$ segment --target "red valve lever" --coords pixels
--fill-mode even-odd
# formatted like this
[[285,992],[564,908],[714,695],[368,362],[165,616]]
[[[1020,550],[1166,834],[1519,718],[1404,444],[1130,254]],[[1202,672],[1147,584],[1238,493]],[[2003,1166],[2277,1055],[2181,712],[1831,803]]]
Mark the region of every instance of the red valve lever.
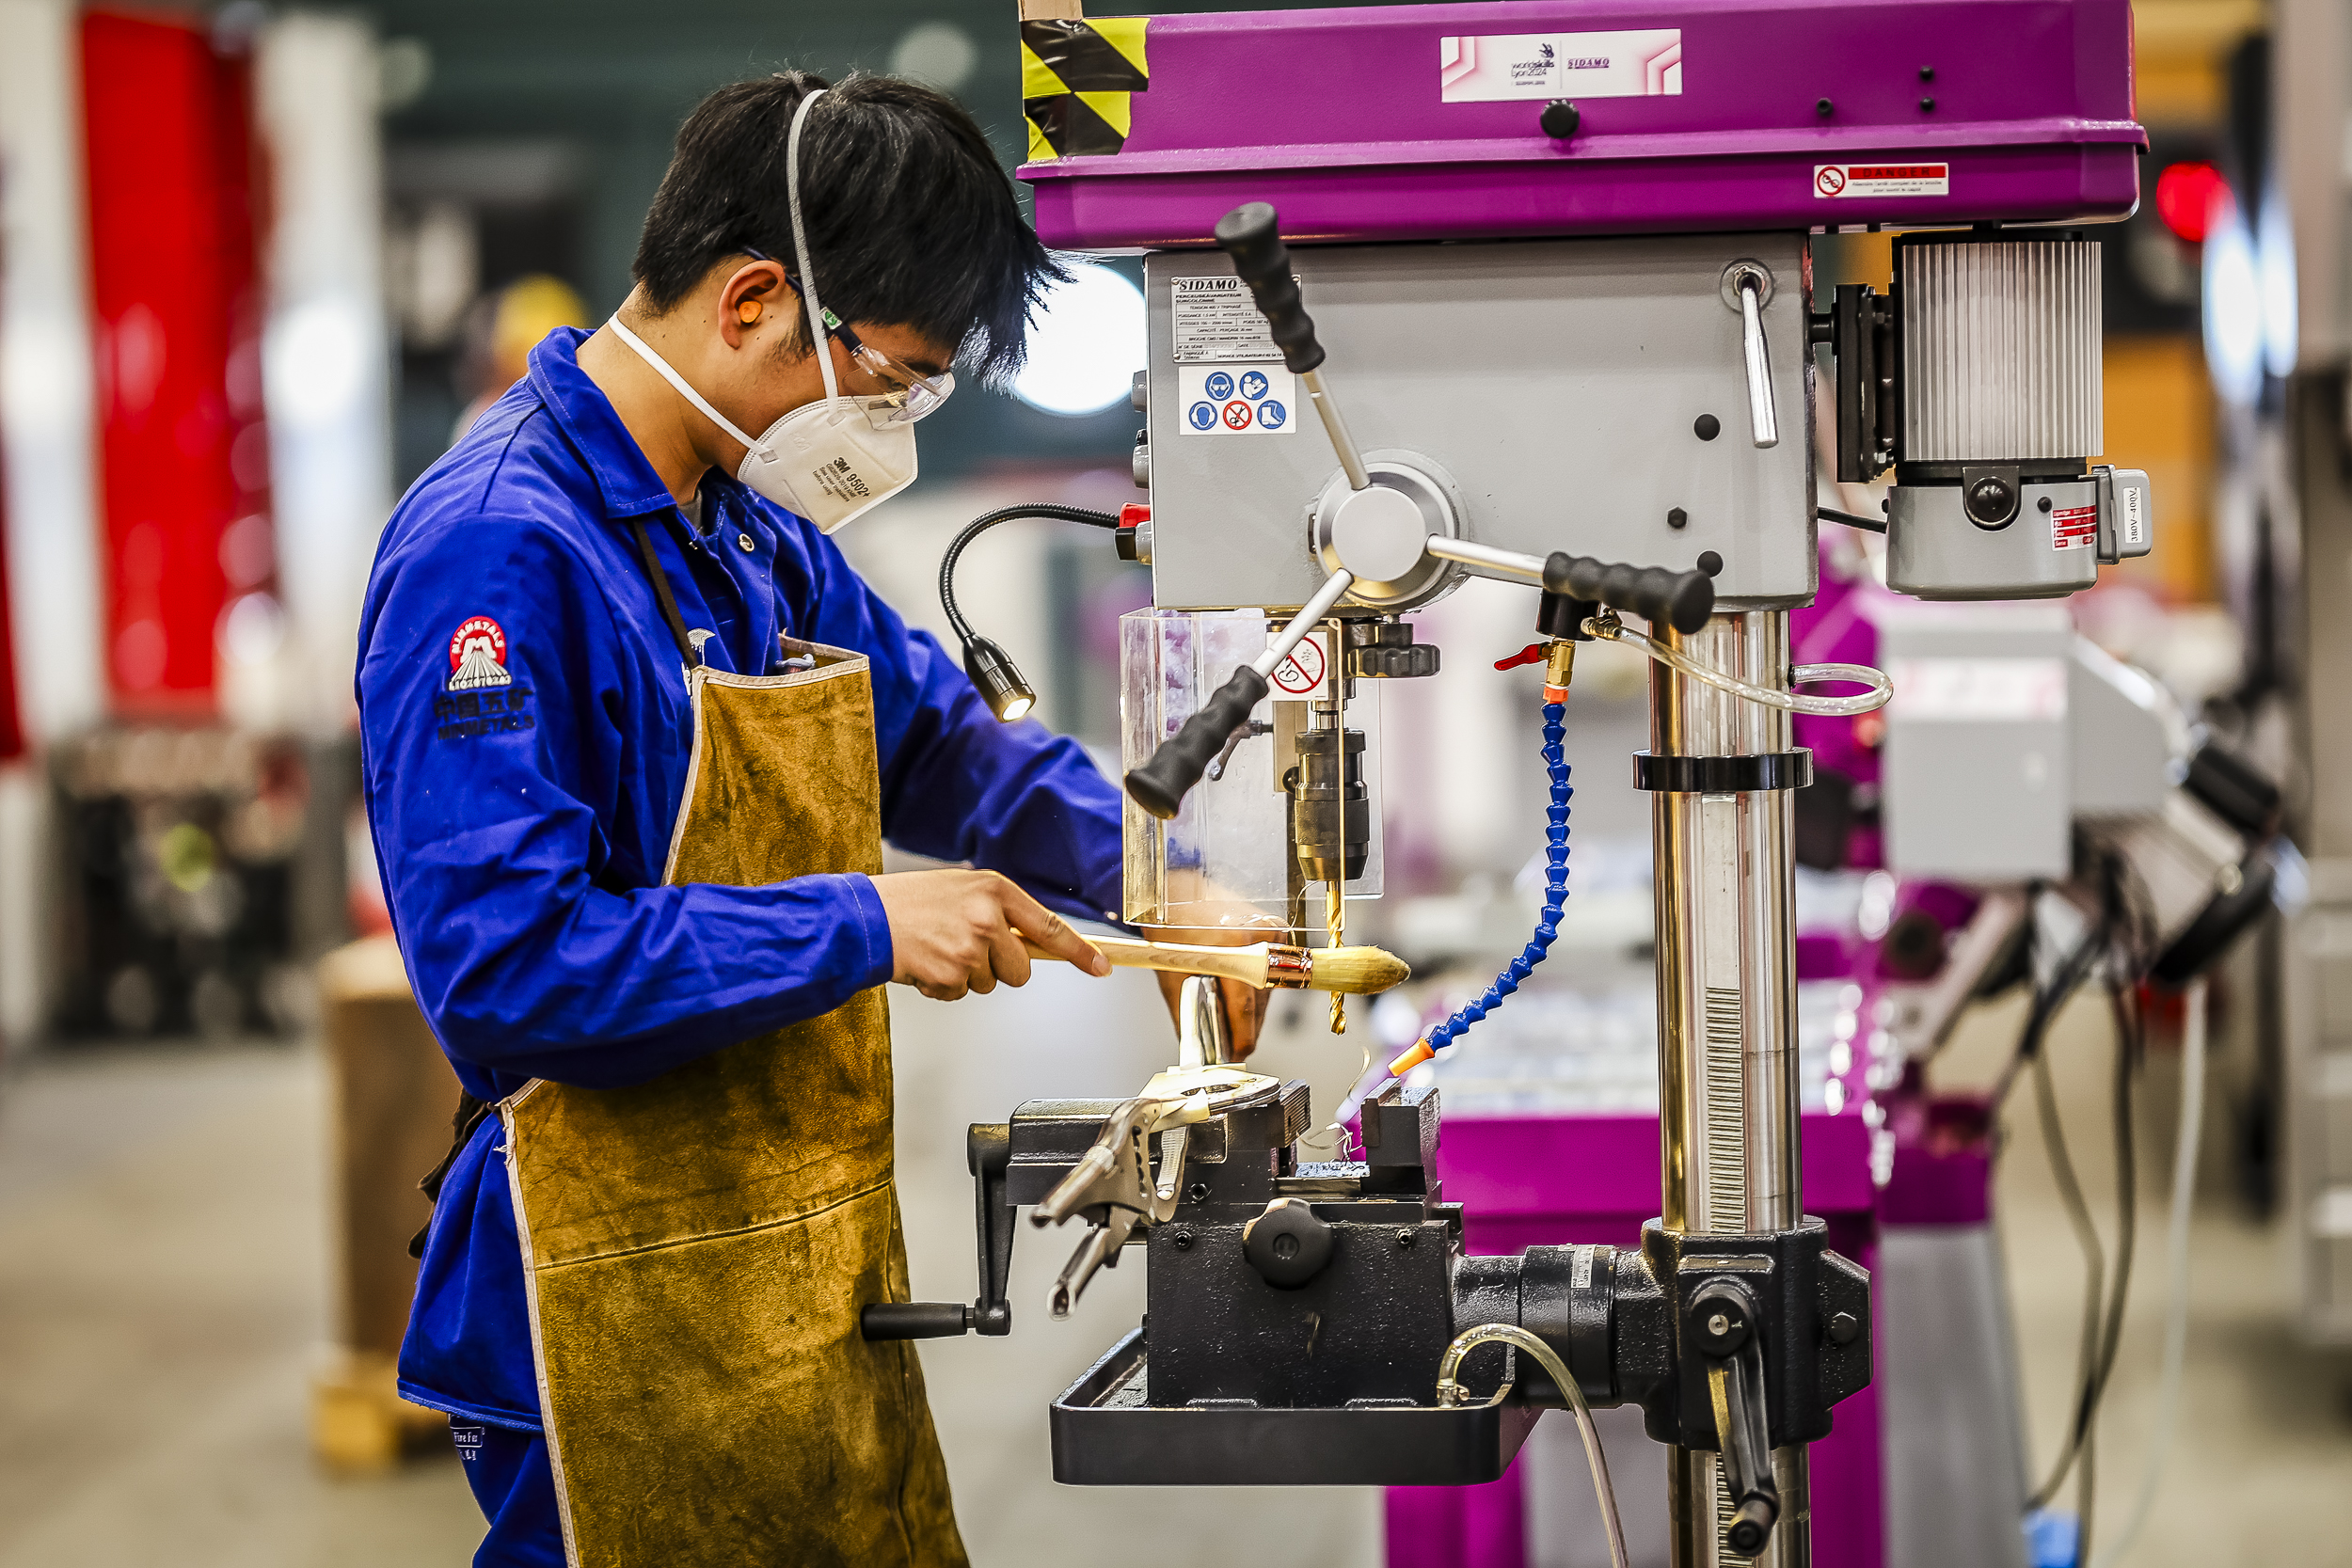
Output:
[[1495,662],[1494,667],[1497,671],[1505,671],[1525,665],[1544,662],[1547,656],[1546,645],[1539,642],[1530,644],[1518,653],[1506,658]]

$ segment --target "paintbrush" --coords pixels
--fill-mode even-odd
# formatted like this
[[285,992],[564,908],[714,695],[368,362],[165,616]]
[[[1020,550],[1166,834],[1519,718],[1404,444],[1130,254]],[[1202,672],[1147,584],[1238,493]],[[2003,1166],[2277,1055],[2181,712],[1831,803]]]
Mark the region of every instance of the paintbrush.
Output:
[[[1376,994],[1409,979],[1411,971],[1403,960],[1382,949],[1362,945],[1316,949],[1267,942],[1231,947],[1181,944],[1118,937],[1092,936],[1088,939],[1113,965],[1211,975],[1238,980],[1257,988],[1307,989],[1352,994]],[[1026,943],[1033,958],[1055,958],[1033,943]]]

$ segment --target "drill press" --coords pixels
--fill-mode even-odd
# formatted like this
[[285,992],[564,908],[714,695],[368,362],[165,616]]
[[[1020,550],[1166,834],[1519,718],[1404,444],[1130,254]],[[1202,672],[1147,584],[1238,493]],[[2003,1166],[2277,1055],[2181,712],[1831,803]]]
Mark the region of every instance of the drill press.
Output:
[[[1027,0],[1022,36],[1039,232],[1065,250],[1143,253],[1150,335],[1136,471],[1152,507],[1123,548],[1152,565],[1154,603],[1122,626],[1128,917],[1176,927],[1229,924],[1236,908],[1338,940],[1343,899],[1379,893],[1377,684],[1438,668],[1404,617],[1475,575],[1540,585],[1549,723],[1560,724],[1577,641],[1620,639],[1651,657],[1651,742],[1631,775],[1652,797],[1664,1192],[1641,1244],[1471,1259],[1427,1168],[1438,1132],[1436,1093],[1392,1085],[1362,1106],[1362,1161],[1308,1161],[1304,1086],[1231,1074],[1193,1103],[1177,1078],[1149,1105],[1037,1101],[974,1136],[984,1289],[976,1307],[869,1308],[869,1335],[1003,1330],[1010,1213],[1028,1204],[1147,1249],[1152,1313],[1053,1407],[1057,1476],[1102,1483],[1463,1483],[1500,1475],[1540,1408],[1637,1402],[1668,1456],[1676,1563],[1808,1562],[1806,1446],[1869,1373],[1867,1279],[1826,1246],[1799,1189],[1790,792],[1810,778],[1790,714],[1866,712],[1887,697],[1876,671],[1791,667],[1787,615],[1815,593],[1816,349],[1835,372],[1819,402],[1843,480],[1895,478],[1884,517],[1839,519],[1887,533],[1890,586],[1923,598],[2058,597],[2153,540],[2146,476],[2090,465],[2101,447],[2098,239],[2081,224],[2125,214],[2138,195],[2128,0],[1535,1],[1087,20],[1052,0]],[[1889,288],[1813,289],[1812,233],[1902,228]]]

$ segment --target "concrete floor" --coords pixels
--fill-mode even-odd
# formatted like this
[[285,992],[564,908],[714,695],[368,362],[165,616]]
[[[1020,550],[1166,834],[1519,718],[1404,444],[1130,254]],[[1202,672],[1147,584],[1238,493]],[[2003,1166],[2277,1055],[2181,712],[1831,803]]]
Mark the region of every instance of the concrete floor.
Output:
[[[327,1333],[322,1071],[313,1053],[282,1049],[51,1054],[37,1059],[0,1094],[0,1568],[173,1564],[177,1568],[369,1568],[464,1562],[481,1528],[455,1463],[423,1460],[387,1481],[340,1482],[322,1477],[304,1451],[305,1384]],[[1046,1319],[1042,1292],[1075,1237],[1024,1229],[1015,1258],[1013,1338],[937,1344],[924,1357],[975,1562],[1055,1568],[1116,1559],[1145,1568],[1184,1568],[1275,1556],[1300,1568],[1370,1568],[1380,1561],[1377,1497],[1367,1492],[1129,1493],[1057,1488],[1048,1478],[1043,1406],[1140,1311],[1140,1270],[1103,1274],[1068,1323]],[[2272,1239],[2217,1204],[2200,1212],[2186,1413],[2150,1527],[2126,1562],[2150,1567],[2352,1563],[2339,1517],[2352,1475],[2352,1432],[2340,1366],[2296,1352],[2284,1330],[2280,1262]],[[1148,981],[1045,972],[1029,990],[949,1006],[895,996],[906,1216],[918,1296],[967,1299],[975,1288],[963,1124],[1002,1118],[1020,1098],[1128,1093],[1166,1056],[1166,1022]],[[2023,1097],[2000,1185],[2035,1465],[2059,1428],[2073,1364],[2080,1269]],[[2160,1168],[2149,1173],[2141,1269],[2101,1449],[2102,1517],[2119,1518],[2132,1493],[2153,1404],[2161,1250]],[[2058,1056],[2070,1124],[2095,1205],[2109,1191],[2101,1125],[2104,1035],[2096,1015],[2076,1011],[2060,1029]],[[1272,1069],[1314,1081],[1317,1108],[1327,1109],[1359,1063],[1361,1040],[1301,1030],[1268,1046]],[[2169,1146],[2170,1097],[2160,1054],[2143,1096],[2150,1166]]]

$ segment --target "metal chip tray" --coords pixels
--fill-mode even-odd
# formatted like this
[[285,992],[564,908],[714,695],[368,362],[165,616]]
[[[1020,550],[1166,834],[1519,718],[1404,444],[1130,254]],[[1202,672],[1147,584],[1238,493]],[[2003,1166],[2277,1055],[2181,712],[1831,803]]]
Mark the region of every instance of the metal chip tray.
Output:
[[1123,1338],[1054,1402],[1050,1416],[1054,1479],[1072,1485],[1464,1485],[1501,1478],[1542,1412],[1525,1405],[1483,1403],[1454,1409],[1369,1402],[1339,1407],[1273,1408],[1239,1401],[1159,1409],[1147,1403],[1149,1361],[1145,1332],[1137,1328]]

